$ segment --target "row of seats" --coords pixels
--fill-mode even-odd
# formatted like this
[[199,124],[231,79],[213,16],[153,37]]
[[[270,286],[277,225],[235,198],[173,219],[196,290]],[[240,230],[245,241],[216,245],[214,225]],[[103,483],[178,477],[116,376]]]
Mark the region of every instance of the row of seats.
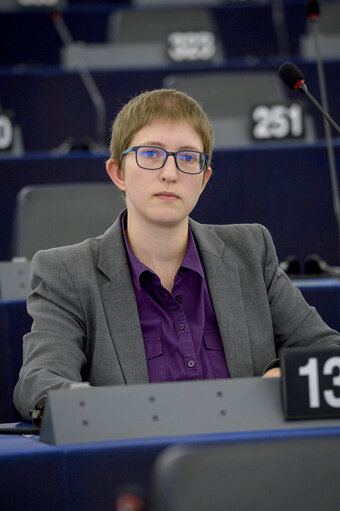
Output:
[[[0,55],[0,65],[38,64],[47,65],[70,64],[77,61],[77,54],[73,54],[72,42],[83,42],[82,57],[92,66],[110,68],[127,64],[123,57],[128,57],[128,65],[138,65],[140,61],[131,49],[143,46],[152,54],[144,53],[143,57],[145,64],[158,55],[157,63],[167,65],[170,61],[179,62],[201,61],[211,63],[224,59],[247,57],[267,57],[280,54],[299,54],[299,37],[306,32],[306,10],[303,2],[291,4],[287,2],[282,9],[276,2],[246,1],[204,2],[158,2],[152,5],[123,5],[110,2],[105,4],[94,3],[77,6],[70,5],[61,11],[62,17],[50,17],[51,10],[21,9],[6,11],[1,14],[4,32],[3,39],[4,52]],[[218,52],[201,52],[212,44]],[[13,36],[11,31],[15,28],[16,48],[11,47]],[[202,31],[212,37],[202,40]],[[168,53],[169,46],[173,46],[174,54]],[[90,15],[92,24],[87,23]],[[190,53],[189,49],[198,51]]]
[[[213,175],[192,214],[193,218],[199,222],[216,224],[247,222],[257,222],[266,225],[272,234],[280,261],[293,254],[302,262],[311,254],[318,254],[330,264],[339,264],[337,229],[333,208],[330,179],[327,162],[327,151],[324,143],[310,145],[268,146],[227,150],[215,150],[212,161]],[[42,184],[69,183],[101,182],[110,183],[105,170],[105,157],[74,152],[62,157],[52,157],[47,153],[34,158],[29,155],[23,158],[0,160],[0,221],[1,225],[0,250],[0,261],[20,254],[12,251],[10,242],[15,224],[15,209],[16,197],[23,187]],[[42,227],[47,214],[40,216],[37,230],[47,230],[58,221],[60,206],[55,207],[54,221]],[[339,162],[340,152],[340,143],[335,144],[335,159]],[[99,194],[94,193],[93,201],[101,201]],[[98,206],[92,203],[89,213]],[[101,234],[105,224],[96,233]],[[120,208],[125,206],[120,200]]]
[[[248,69],[244,66],[227,68],[178,70],[170,71],[154,69],[101,72],[95,72],[93,76],[102,100],[96,109],[94,103],[77,73],[48,72],[25,73],[14,76],[5,74],[0,81],[0,96],[3,106],[7,105],[7,112],[13,112],[14,122],[20,130],[21,136],[17,145],[13,144],[6,150],[1,151],[2,157],[14,155],[18,156],[31,151],[53,151],[53,157],[63,154],[69,150],[86,148],[94,151],[108,147],[111,122],[120,106],[137,93],[151,88],[172,87],[185,91],[194,96],[205,108],[215,129],[217,148],[230,148],[271,142],[275,144],[288,141],[312,142],[324,138],[324,129],[321,115],[303,95],[287,88],[280,79],[277,73],[279,62]],[[338,79],[340,68],[340,60],[324,63],[331,115],[336,119],[340,119],[340,104],[338,100]],[[303,62],[300,66],[305,75],[310,90],[317,98],[319,94],[317,67],[315,62]]]
[[[32,10],[33,0],[29,9],[3,10],[2,17],[4,30],[3,41],[7,50],[0,57],[0,65],[11,66],[26,63],[74,66],[85,60],[90,67],[113,68],[140,65],[139,50],[144,50],[143,62],[157,65],[172,62],[202,61],[208,63],[222,63],[225,59],[245,57],[261,58],[276,55],[292,55],[311,56],[311,32],[306,13],[306,2],[234,1],[190,1],[179,3],[167,2],[122,4],[110,3],[99,3],[71,5],[61,10],[62,17],[49,17],[51,9],[45,11],[41,9]],[[329,56],[337,56],[339,48],[339,3],[329,0],[322,2],[321,16],[319,25],[321,50]],[[15,53],[11,47],[11,26],[17,24],[16,36],[18,48]],[[28,37],[27,27],[31,28],[34,40]],[[94,23],[86,23],[86,16],[92,16]],[[22,35],[19,30],[21,25],[25,25],[26,29]],[[82,46],[75,47],[73,42],[83,42]],[[14,5],[25,0],[11,0]],[[25,57],[29,54],[31,59],[25,63]],[[57,2],[47,4],[58,6]],[[45,43],[49,44],[47,53]]]
[[[303,97],[291,93],[280,81],[277,75],[278,66],[289,54],[301,59],[301,66],[316,96],[319,88],[317,68],[315,64],[315,38],[312,33],[315,24],[306,20],[306,5],[286,3],[280,17],[275,3],[227,2],[219,4],[169,6],[121,6],[110,4],[104,8],[99,6],[76,9],[71,6],[58,16],[51,17],[45,11],[19,10],[1,14],[5,43],[11,46],[11,25],[16,25],[15,34],[27,34],[27,25],[34,34],[35,50],[40,57],[22,55],[24,62],[20,65],[20,50],[11,55],[11,48],[3,53],[9,61],[0,83],[0,104],[4,114],[0,119],[0,156],[19,155],[31,151],[56,150],[60,153],[75,149],[100,150],[107,147],[110,123],[120,105],[142,90],[158,87],[174,87],[192,94],[205,108],[212,121],[216,136],[216,147],[228,148],[264,142],[293,140],[311,142],[324,137],[323,126],[319,115]],[[318,27],[321,51],[324,36],[330,37],[334,46],[333,56],[339,54],[337,23],[339,2],[324,2]],[[329,80],[328,90],[333,116],[340,117],[340,108],[336,81]],[[45,57],[51,55],[57,38],[57,68],[33,68],[31,62],[46,64]],[[340,60],[327,61],[327,74],[339,74]],[[31,51],[30,44],[19,39],[16,43],[22,51]],[[35,34],[48,37],[40,46]],[[84,14],[93,16],[94,23],[85,22]],[[26,30],[20,31],[20,23],[25,24]],[[301,51],[301,38],[306,52]]]

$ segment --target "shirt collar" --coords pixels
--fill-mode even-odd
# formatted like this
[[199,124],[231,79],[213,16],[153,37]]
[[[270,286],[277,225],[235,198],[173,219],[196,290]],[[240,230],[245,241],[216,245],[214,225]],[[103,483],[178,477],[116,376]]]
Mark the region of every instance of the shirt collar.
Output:
[[[153,273],[154,273],[150,268],[140,261],[135,255],[131,248],[125,231],[127,223],[127,211],[122,215],[121,226],[125,245],[130,263],[132,279],[135,287],[139,290],[141,290],[140,280],[141,274],[147,271]],[[188,239],[188,246],[181,265],[181,268],[186,268],[194,271],[200,274],[203,279],[205,276],[202,263],[200,259],[194,238],[191,230],[189,226]]]

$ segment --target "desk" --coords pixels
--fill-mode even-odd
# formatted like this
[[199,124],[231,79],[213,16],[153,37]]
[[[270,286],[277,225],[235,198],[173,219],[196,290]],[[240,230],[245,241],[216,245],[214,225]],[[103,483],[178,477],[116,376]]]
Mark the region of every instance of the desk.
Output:
[[[18,374],[22,363],[22,336],[30,330],[32,321],[28,315],[26,309],[26,304],[24,300],[0,301],[0,423],[21,420],[12,403],[12,396],[13,390],[18,378]],[[292,281],[299,287],[309,304],[315,306],[326,323],[333,328],[340,331],[340,281],[336,279],[303,279]]]
[[40,510],[59,511],[79,510],[84,511],[113,511],[115,497],[124,484],[138,484],[148,493],[152,466],[157,455],[167,447],[175,443],[204,444],[222,444],[228,442],[241,442],[264,438],[278,438],[333,435],[340,436],[340,426],[332,427],[331,421],[327,421],[328,427],[321,428],[299,429],[287,431],[271,431],[191,436],[103,442],[63,446],[51,446],[40,443],[36,437],[32,438],[4,435],[0,435],[0,472],[3,476],[0,488],[0,509],[8,508],[12,511],[36,511]]

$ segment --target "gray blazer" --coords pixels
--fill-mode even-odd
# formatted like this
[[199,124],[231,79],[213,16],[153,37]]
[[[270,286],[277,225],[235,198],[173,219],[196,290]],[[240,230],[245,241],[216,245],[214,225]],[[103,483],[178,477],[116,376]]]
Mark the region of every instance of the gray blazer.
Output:
[[[23,338],[23,364],[14,393],[14,403],[23,417],[30,419],[29,411],[49,389],[63,388],[75,381],[87,381],[93,386],[148,383],[146,359],[133,286],[121,230],[121,221],[119,217],[114,225],[101,236],[75,245],[37,252],[32,261],[32,292],[28,299],[28,311],[33,319],[32,331]],[[280,347],[289,346],[340,344],[340,336],[323,322],[315,310],[306,303],[299,291],[279,268],[275,250],[269,232],[261,225],[202,225],[190,220],[190,225],[202,260],[224,347],[225,354],[231,377],[261,375],[266,365],[276,358]]]

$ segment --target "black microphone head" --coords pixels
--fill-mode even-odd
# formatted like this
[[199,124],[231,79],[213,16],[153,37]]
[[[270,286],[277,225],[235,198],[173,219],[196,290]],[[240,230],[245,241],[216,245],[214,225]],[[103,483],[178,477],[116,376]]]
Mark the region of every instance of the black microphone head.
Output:
[[313,19],[318,19],[320,15],[320,6],[318,1],[316,0],[310,0],[307,5],[307,14],[308,18]]
[[280,67],[278,71],[279,75],[282,80],[289,88],[293,89],[297,89],[300,85],[304,83],[304,76],[301,70],[294,64],[290,62],[284,62]]

